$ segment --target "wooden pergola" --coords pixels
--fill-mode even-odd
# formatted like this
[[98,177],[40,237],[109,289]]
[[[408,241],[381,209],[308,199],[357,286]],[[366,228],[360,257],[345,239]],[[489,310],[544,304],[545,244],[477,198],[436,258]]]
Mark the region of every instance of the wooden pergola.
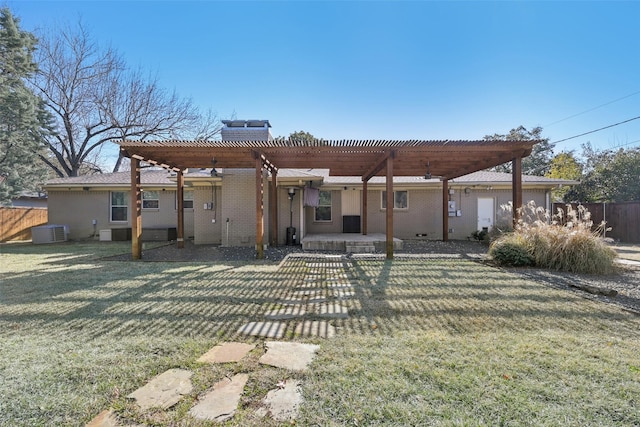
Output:
[[[403,141],[352,140],[330,141],[321,140],[309,141],[280,140],[262,141],[183,141],[175,140],[153,141],[138,141],[118,140],[123,155],[131,159],[132,243],[133,259],[141,258],[141,235],[142,231],[141,212],[142,200],[140,178],[140,161],[171,169],[177,173],[178,213],[177,223],[178,247],[184,247],[183,191],[184,187],[183,171],[189,168],[210,168],[214,159],[216,168],[248,168],[256,170],[256,245],[258,258],[263,258],[264,236],[264,194],[263,173],[266,169],[272,176],[270,190],[271,228],[277,237],[277,174],[279,169],[329,169],[332,176],[360,176],[363,184],[362,234],[367,234],[367,183],[374,176],[386,176],[386,206],[393,206],[393,176],[426,176],[439,177],[443,184],[443,240],[448,240],[448,181],[461,176],[512,161],[512,182],[514,222],[517,220],[517,208],[522,205],[521,159],[529,155],[537,140],[523,141],[452,141],[448,140],[430,141],[413,140]],[[393,259],[393,209],[386,209],[386,258]]]

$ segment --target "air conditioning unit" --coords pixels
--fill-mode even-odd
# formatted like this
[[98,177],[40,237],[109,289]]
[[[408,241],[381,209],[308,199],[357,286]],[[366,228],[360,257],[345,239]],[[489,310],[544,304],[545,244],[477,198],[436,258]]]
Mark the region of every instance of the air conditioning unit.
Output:
[[68,226],[64,225],[44,225],[31,228],[32,238],[32,243],[37,244],[53,243],[58,242],[62,242],[67,241],[68,231]]

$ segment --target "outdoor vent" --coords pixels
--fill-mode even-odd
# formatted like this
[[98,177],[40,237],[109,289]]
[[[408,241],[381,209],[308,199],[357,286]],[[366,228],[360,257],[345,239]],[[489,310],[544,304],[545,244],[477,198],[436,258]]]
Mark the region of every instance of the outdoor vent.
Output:
[[68,230],[68,226],[64,225],[44,225],[44,226],[31,227],[32,239],[32,243],[37,244],[53,243],[58,242],[62,242],[67,241]]

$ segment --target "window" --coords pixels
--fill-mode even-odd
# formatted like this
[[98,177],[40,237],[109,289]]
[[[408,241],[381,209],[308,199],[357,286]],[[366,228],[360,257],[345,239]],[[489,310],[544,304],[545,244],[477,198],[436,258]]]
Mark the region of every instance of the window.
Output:
[[319,202],[318,207],[315,208],[315,221],[331,221],[332,217],[331,210],[331,191],[325,191],[321,190],[319,193]]
[[111,192],[110,215],[110,221],[115,222],[126,222],[128,215],[127,211],[128,209],[128,201],[127,192]]
[[[408,209],[408,191],[394,191],[394,209]],[[386,209],[386,191],[382,191],[382,209]]]
[[183,194],[183,208],[186,209],[193,209],[194,205],[194,192],[192,191],[184,191]]
[[[192,191],[183,191],[183,209],[193,209],[194,205],[194,192]],[[177,191],[176,194],[176,199],[175,208],[177,211]]]
[[143,191],[142,196],[142,209],[159,209],[159,193],[156,191]]

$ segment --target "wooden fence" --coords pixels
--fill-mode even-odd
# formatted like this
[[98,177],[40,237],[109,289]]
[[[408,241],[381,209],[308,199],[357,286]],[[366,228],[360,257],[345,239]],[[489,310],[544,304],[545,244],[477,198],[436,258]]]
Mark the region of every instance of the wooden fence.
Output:
[[[591,218],[594,224],[597,225],[604,221],[611,230],[606,232],[606,237],[612,238],[621,242],[632,243],[640,243],[640,201],[634,201],[630,202],[610,203],[581,203],[591,214]],[[567,205],[563,203],[556,203],[553,205],[554,213],[557,212],[557,208],[563,208]],[[577,204],[571,204],[575,208]]]
[[31,227],[46,224],[48,220],[48,210],[43,208],[0,207],[0,242],[12,241],[31,240]]

